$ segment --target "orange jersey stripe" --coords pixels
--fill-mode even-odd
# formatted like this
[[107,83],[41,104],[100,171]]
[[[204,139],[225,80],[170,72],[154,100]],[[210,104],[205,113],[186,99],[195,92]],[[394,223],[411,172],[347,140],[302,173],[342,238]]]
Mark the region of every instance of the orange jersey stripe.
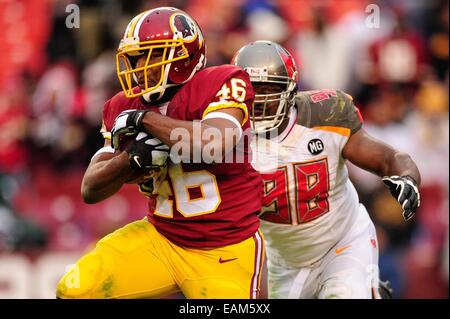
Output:
[[332,126],[317,126],[319,127],[315,127],[312,129],[321,130],[322,130],[336,133],[347,137],[350,136],[351,130],[348,128]]

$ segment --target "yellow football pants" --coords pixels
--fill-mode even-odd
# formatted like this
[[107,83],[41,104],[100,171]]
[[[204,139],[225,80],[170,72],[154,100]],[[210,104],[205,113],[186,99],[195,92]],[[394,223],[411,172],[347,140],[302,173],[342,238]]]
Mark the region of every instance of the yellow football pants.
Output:
[[145,219],[133,222],[100,239],[93,251],[85,255],[62,277],[57,286],[57,297],[62,298],[158,298],[180,291],[188,298],[257,298],[258,294],[264,255],[264,240],[259,232],[252,237],[239,243],[223,247],[202,249],[180,247],[167,239],[157,231],[151,223]]

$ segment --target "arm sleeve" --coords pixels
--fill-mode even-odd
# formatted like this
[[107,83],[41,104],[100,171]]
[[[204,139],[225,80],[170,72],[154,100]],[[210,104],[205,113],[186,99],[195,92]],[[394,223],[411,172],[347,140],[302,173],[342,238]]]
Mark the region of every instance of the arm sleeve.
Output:
[[343,121],[347,127],[351,130],[351,134],[353,134],[359,130],[362,127],[363,123],[363,119],[361,114],[358,108],[354,104],[352,96],[344,92],[338,90],[338,94],[342,94],[344,96],[343,98],[345,102],[343,115],[344,119]]
[[249,114],[254,98],[254,91],[246,73],[238,73],[238,74],[226,80],[216,93],[213,99],[202,111],[201,118],[204,119],[209,113],[228,108],[237,108],[242,110],[244,114],[244,118],[241,124],[242,127],[248,120]]
[[307,119],[301,119],[302,121],[307,120],[306,126],[311,127],[324,127],[336,130],[347,131],[352,135],[362,127],[363,120],[358,109],[354,104],[351,96],[342,91],[329,89],[324,90],[312,91],[305,92],[301,95],[300,104],[302,106],[300,114],[305,110],[311,115],[307,117],[303,116]]

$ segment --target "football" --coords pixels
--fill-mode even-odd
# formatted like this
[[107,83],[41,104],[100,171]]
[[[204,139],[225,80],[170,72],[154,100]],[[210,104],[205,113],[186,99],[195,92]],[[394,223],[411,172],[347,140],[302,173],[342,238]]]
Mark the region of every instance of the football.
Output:
[[[150,179],[151,179],[153,173],[151,170],[145,169],[134,169],[133,173],[130,176],[130,177],[125,180],[125,183],[130,184],[140,184]],[[121,151],[126,151],[127,147],[134,141],[136,136],[132,135],[133,136],[121,136],[120,140],[119,149]]]

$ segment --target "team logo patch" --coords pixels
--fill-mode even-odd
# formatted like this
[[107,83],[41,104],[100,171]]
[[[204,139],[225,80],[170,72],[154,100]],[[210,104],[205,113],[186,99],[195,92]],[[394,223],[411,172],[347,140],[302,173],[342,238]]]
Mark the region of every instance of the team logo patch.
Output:
[[324,147],[323,142],[319,139],[314,139],[308,142],[308,149],[311,154],[313,155],[317,155],[321,153],[324,149]]
[[196,25],[194,21],[189,17],[183,14],[177,13],[171,17],[171,26],[173,31],[175,32],[179,32],[179,33],[184,41],[189,42],[194,41],[198,34]]

